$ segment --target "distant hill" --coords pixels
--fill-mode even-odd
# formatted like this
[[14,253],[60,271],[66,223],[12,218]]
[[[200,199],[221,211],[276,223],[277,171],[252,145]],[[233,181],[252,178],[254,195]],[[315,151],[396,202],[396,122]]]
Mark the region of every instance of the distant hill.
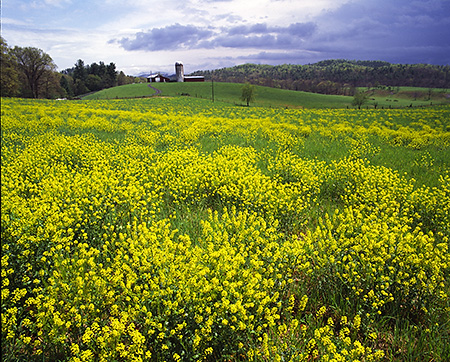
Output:
[[298,65],[286,64],[277,66],[254,64],[245,64],[237,66],[209,71],[196,71],[191,75],[204,75],[206,80],[214,79],[215,81],[239,83],[248,83],[278,88],[326,94],[347,95],[353,95],[356,87],[366,87],[375,88],[384,86],[389,87],[407,86],[412,87],[439,88],[450,88],[450,66],[445,66],[422,64],[393,64],[382,61],[359,61],[339,59],[321,61],[317,63],[305,65]]

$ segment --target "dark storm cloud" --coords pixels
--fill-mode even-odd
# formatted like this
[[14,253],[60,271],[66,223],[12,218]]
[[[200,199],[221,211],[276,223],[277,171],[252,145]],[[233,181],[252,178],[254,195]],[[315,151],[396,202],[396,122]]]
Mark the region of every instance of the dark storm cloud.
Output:
[[118,41],[125,50],[149,50],[147,51],[175,49],[182,47],[196,47],[200,40],[209,37],[212,33],[212,31],[206,28],[197,27],[192,25],[185,25],[176,24],[161,28],[154,28],[146,32],[140,32],[136,34],[134,39],[124,38]]
[[361,60],[383,60],[395,63],[415,63],[450,64],[450,1],[367,0],[349,2],[335,10],[324,12],[313,20],[315,22],[291,24],[285,27],[270,27],[265,24],[241,25],[222,30],[222,35],[214,38],[213,42],[215,46],[261,49],[260,53],[238,56],[235,61],[276,64],[290,63],[297,64],[313,63],[325,59],[339,58]]
[[394,1],[380,0],[369,0],[362,2],[354,2],[348,3],[336,10],[325,13],[315,19],[319,25],[319,30],[317,34],[307,46],[312,50],[322,53],[324,58],[371,59],[377,59],[400,63],[416,63],[423,62],[435,64],[450,64],[450,1],[412,1],[398,0]]

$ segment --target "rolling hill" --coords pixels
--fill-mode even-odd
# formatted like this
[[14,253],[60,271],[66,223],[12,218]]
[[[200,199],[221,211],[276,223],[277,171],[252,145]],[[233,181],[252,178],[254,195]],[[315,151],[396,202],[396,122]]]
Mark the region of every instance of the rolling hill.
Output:
[[[303,108],[343,108],[352,107],[352,96],[327,95],[298,91],[294,91],[261,86],[255,86],[255,101],[250,106]],[[243,106],[244,102],[240,100],[242,85],[238,83],[212,82],[202,83],[155,83],[149,84],[162,92],[156,96],[171,97],[178,97],[189,96],[212,101],[213,90],[214,86],[214,101]],[[414,106],[424,106],[432,104],[449,104],[448,94],[444,90],[434,89],[431,94],[424,88],[400,88],[393,91],[372,90],[368,93],[369,101],[365,107],[370,107],[391,108]],[[145,83],[139,83],[110,88],[82,97],[86,100],[103,99],[135,98],[155,96],[157,92]]]
[[305,65],[286,64],[274,66],[263,64],[244,64],[232,67],[206,71],[196,71],[192,75],[203,75],[207,81],[211,79],[217,81],[242,83],[247,82],[254,84],[293,90],[327,94],[352,95],[355,87],[376,87],[380,85],[394,87],[403,86],[433,88],[450,88],[450,65],[443,66],[424,64],[395,64],[379,61],[356,61],[341,59],[333,59]]

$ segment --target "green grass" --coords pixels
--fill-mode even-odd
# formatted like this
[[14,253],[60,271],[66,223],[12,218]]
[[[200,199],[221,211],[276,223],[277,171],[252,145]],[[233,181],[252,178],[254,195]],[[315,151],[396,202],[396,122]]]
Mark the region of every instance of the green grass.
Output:
[[450,104],[450,99],[447,97],[449,93],[446,89],[431,89],[431,93],[429,88],[417,87],[391,87],[388,89],[372,89],[368,92],[366,87],[361,87],[357,90],[368,93],[369,101],[364,107],[368,106],[372,107],[376,103],[378,108],[385,108],[414,107],[435,105],[442,104]]
[[[251,106],[301,108],[344,108],[351,107],[352,97],[328,95],[317,94],[297,91],[284,90],[267,87],[255,86],[255,101],[249,104]],[[156,83],[150,84],[162,91],[160,96],[177,97],[182,97],[187,96],[197,98],[212,100],[212,82],[205,82],[203,83]],[[155,92],[145,84],[134,84],[111,88],[84,97],[82,98],[87,100],[143,97],[153,96]],[[215,102],[223,102],[230,103],[235,105],[244,106],[244,102],[240,100],[242,84],[214,82],[214,98]]]
[[155,94],[154,90],[148,87],[148,84],[142,83],[140,84],[131,84],[105,89],[101,91],[87,95],[88,96],[81,97],[86,100],[95,100],[130,98],[147,97],[151,96]]
[[[268,107],[309,108],[353,108],[352,103],[353,97],[333,95],[327,95],[304,92],[279,89],[260,86],[255,86],[255,100],[249,106]],[[362,108],[373,108],[376,104],[377,108],[396,108],[425,106],[450,103],[450,99],[446,98],[447,92],[443,89],[434,89],[430,100],[427,88],[409,87],[395,87],[391,90],[373,90],[369,92],[369,101]],[[160,96],[173,97],[191,97],[212,100],[213,85],[210,81],[202,83],[155,83],[149,84],[162,91]],[[107,89],[82,97],[87,100],[150,97],[155,95],[155,91],[148,87],[148,83],[126,85]],[[244,102],[240,98],[243,84],[214,82],[214,102],[223,102],[240,106],[244,106]],[[360,88],[361,91],[366,91],[366,88]]]
[[[352,97],[324,95],[304,92],[285,90],[260,86],[255,86],[255,101],[250,103],[250,106],[277,107],[300,108],[300,107],[311,108],[344,108],[351,105]],[[174,83],[158,84],[157,88],[162,90],[162,96],[179,96],[183,94],[187,94],[193,97],[208,99],[212,99],[212,82],[206,82],[204,83]],[[215,101],[220,101],[244,106],[244,102],[240,100],[243,84],[214,82],[214,97]]]

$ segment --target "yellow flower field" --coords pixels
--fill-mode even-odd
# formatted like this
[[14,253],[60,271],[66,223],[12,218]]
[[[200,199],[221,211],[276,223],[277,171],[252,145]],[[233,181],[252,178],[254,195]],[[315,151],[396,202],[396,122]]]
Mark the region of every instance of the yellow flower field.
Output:
[[407,360],[444,361],[450,357],[450,259],[449,252],[450,198],[450,107],[400,110],[304,110],[234,107],[186,98],[92,101],[62,101],[2,99],[1,208],[2,246],[1,269],[2,354],[4,360],[127,361],[359,361]]

